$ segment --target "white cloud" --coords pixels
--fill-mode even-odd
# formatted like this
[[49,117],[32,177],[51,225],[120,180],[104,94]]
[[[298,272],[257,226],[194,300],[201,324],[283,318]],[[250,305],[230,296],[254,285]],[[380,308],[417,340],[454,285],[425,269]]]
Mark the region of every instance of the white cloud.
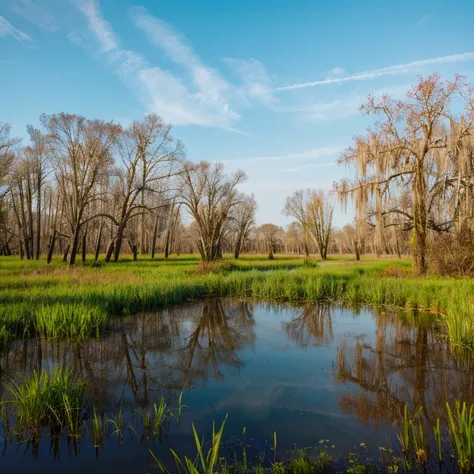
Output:
[[171,26],[158,18],[151,16],[144,7],[135,7],[130,10],[131,17],[137,27],[144,31],[151,43],[163,50],[170,59],[182,68],[187,81],[182,78],[175,77],[172,73],[155,68],[142,75],[147,78],[147,85],[150,85],[151,76],[155,76],[153,82],[157,83],[166,82],[168,96],[163,97],[163,91],[158,88],[149,88],[154,103],[166,103],[170,94],[176,102],[175,107],[175,122],[195,124],[220,126],[224,128],[230,127],[232,122],[240,118],[239,114],[233,110],[230,103],[234,92],[234,86],[225,80],[216,69],[204,65],[199,57],[194,51],[189,41]]
[[74,0],[77,7],[86,18],[87,17],[89,29],[95,38],[99,43],[102,52],[108,52],[114,49],[118,48],[118,42],[109,24],[102,16],[98,3],[94,0]]
[[263,63],[253,58],[246,60],[231,58],[224,58],[224,60],[232,69],[242,82],[241,91],[244,98],[248,97],[256,99],[268,105],[277,101],[272,92],[271,83],[272,82]]
[[328,161],[330,162],[317,163],[313,163],[307,164],[300,166],[283,169],[283,171],[290,172],[300,172],[306,170],[324,167],[333,166],[337,163],[334,161]]
[[46,30],[53,32],[58,31],[59,29],[54,16],[49,9],[43,6],[39,0],[34,1],[30,0],[17,0],[17,2],[12,5],[11,10],[17,14],[20,15],[28,21]]
[[82,45],[84,40],[80,33],[76,31],[70,31],[67,35],[68,40],[78,45]]
[[16,28],[2,16],[0,16],[0,38],[3,37],[11,36],[17,40],[23,43],[34,43],[34,40],[27,34],[20,30]]
[[273,163],[282,161],[307,160],[324,157],[337,156],[343,149],[342,147],[334,146],[326,146],[312,149],[301,152],[296,152],[278,155],[256,156],[237,159],[232,159],[223,161],[224,164],[245,164],[250,162],[254,162],[262,164]]
[[348,76],[337,78],[332,78],[311,82],[296,84],[274,88],[273,90],[278,92],[283,91],[293,90],[330,84],[337,84],[352,81],[359,81],[378,78],[379,77],[410,72],[415,69],[421,68],[427,66],[451,63],[474,61],[474,52],[469,52],[461,54],[411,62],[404,64],[391,66],[359,73]]
[[345,73],[345,70],[341,67],[335,67],[329,71],[329,74],[330,76],[341,75]]
[[400,99],[405,96],[410,87],[410,84],[401,84],[375,90],[371,90],[364,94],[360,93],[356,94],[351,94],[340,99],[329,102],[325,102],[310,104],[305,104],[300,106],[286,107],[284,110],[291,113],[301,114],[307,120],[316,122],[344,118],[360,114],[360,106],[367,101],[367,96],[369,92],[372,96],[379,97],[385,95],[389,95],[395,98]]

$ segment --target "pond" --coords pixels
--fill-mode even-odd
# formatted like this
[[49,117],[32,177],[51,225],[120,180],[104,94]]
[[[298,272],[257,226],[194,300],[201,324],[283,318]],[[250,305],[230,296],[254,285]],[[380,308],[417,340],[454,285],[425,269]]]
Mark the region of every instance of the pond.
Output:
[[[0,472],[96,473],[159,472],[149,453],[149,448],[166,464],[171,462],[170,446],[180,454],[195,454],[191,424],[209,440],[213,420],[219,425],[228,413],[223,439],[228,447],[242,439],[243,426],[255,456],[265,448],[268,455],[273,444],[273,432],[277,433],[278,451],[284,452],[292,447],[317,446],[321,439],[327,440],[335,454],[344,454],[365,442],[373,450],[380,446],[398,446],[396,424],[402,416],[404,403],[412,410],[422,408],[421,416],[430,425],[439,417],[444,419],[446,402],[474,399],[474,372],[469,361],[452,359],[447,341],[427,324],[413,326],[396,314],[367,308],[351,309],[338,306],[273,304],[225,299],[210,299],[201,302],[115,320],[103,339],[78,343],[56,340],[26,340],[15,343],[0,361],[3,382],[18,373],[27,375],[33,371],[61,366],[74,371],[87,381],[86,396],[89,407],[95,406],[100,412],[115,413],[122,407],[126,428],[121,444],[111,434],[96,453],[90,438],[84,437],[75,449],[64,438],[53,444],[45,431],[37,450],[26,442],[1,440]],[[173,420],[163,438],[139,441],[143,413],[164,397],[174,407],[182,390],[184,407],[179,425]],[[5,386],[0,384],[0,397],[4,394]]]

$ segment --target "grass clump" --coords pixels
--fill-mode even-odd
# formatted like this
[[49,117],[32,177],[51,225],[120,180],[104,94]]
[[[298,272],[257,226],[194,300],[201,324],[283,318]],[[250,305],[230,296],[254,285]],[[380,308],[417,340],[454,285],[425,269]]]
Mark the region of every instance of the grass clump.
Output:
[[21,376],[17,381],[13,380],[6,385],[6,396],[3,403],[9,408],[14,420],[14,429],[17,436],[28,434],[30,439],[39,440],[41,427],[66,426],[71,435],[78,435],[84,404],[85,382],[76,378],[71,372],[60,368],[55,368],[51,374],[45,371],[39,373],[35,371],[28,377]]
[[98,337],[106,327],[107,323],[107,316],[104,310],[98,307],[81,304],[54,304],[38,308],[35,313],[34,326],[37,334],[42,337],[62,337],[80,339],[84,339],[90,337]]

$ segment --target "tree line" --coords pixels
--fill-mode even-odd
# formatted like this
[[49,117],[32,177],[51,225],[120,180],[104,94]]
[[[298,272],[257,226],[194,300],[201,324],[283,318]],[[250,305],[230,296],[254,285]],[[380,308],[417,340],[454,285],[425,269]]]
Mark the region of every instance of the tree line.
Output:
[[[427,273],[431,249],[444,242],[445,249],[469,249],[462,259],[466,268],[474,270],[473,230],[474,226],[474,111],[473,88],[459,75],[452,81],[443,81],[437,73],[418,80],[403,101],[385,95],[379,99],[370,96],[361,111],[378,118],[366,134],[355,137],[353,145],[342,153],[339,163],[348,167],[353,176],[335,183],[331,194],[316,189],[296,191],[286,199],[283,214],[294,219],[286,230],[270,223],[255,227],[256,202],[253,195],[246,195],[237,188],[247,179],[243,170],[227,175],[221,163],[194,163],[186,159],[185,146],[171,135],[172,127],[155,114],[150,114],[126,127],[117,124],[70,114],[41,115],[41,129],[27,126],[28,145],[11,136],[10,124],[0,122],[0,255],[19,254],[22,258],[38,259],[44,254],[49,263],[56,253],[73,265],[79,254],[84,261],[91,252],[95,260],[105,253],[105,261],[118,260],[126,246],[136,260],[138,254],[175,253],[197,251],[205,262],[220,259],[224,252],[231,252],[237,259],[242,252],[267,252],[270,259],[278,252],[305,254],[317,253],[323,260],[331,253],[354,253],[359,260],[362,253],[405,255],[411,253],[418,273]],[[335,195],[344,208],[350,201],[355,211],[355,221],[341,229],[333,229]]]

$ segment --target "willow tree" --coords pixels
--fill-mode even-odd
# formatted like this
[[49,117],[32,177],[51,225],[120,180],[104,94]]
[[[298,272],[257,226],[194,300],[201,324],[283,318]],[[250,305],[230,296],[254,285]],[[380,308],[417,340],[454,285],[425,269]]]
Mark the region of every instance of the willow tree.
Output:
[[317,247],[322,259],[326,259],[329,247],[332,230],[332,223],[334,207],[322,190],[298,190],[291,196],[287,198],[283,211],[284,215],[294,217],[301,225],[305,233],[309,234],[314,243]]
[[[472,182],[472,170],[456,166],[465,150],[465,143],[472,131],[472,113],[468,113],[456,123],[450,108],[453,101],[467,97],[467,86],[459,75],[452,81],[442,81],[437,73],[421,79],[407,94],[405,100],[396,100],[389,96],[383,96],[379,101],[370,95],[362,109],[364,113],[376,115],[379,119],[373,130],[369,130],[367,137],[356,138],[354,147],[348,148],[339,161],[355,169],[355,179],[344,180],[335,187],[342,199],[351,196],[355,201],[356,213],[359,218],[364,215],[375,200],[375,212],[379,238],[386,218],[412,232],[412,246],[416,271],[423,275],[427,270],[427,241],[429,231],[438,232],[448,231],[454,222],[450,202],[465,198],[466,181]],[[461,184],[457,187],[453,186],[456,181]]]
[[197,244],[202,260],[211,262],[222,257],[222,243],[227,227],[231,210],[240,202],[241,196],[236,187],[246,179],[245,172],[239,171],[230,176],[224,175],[224,167],[221,163],[211,164],[207,162],[201,162],[197,165],[187,162],[178,176],[178,195],[177,202],[185,206],[196,222],[199,229],[199,239]]

